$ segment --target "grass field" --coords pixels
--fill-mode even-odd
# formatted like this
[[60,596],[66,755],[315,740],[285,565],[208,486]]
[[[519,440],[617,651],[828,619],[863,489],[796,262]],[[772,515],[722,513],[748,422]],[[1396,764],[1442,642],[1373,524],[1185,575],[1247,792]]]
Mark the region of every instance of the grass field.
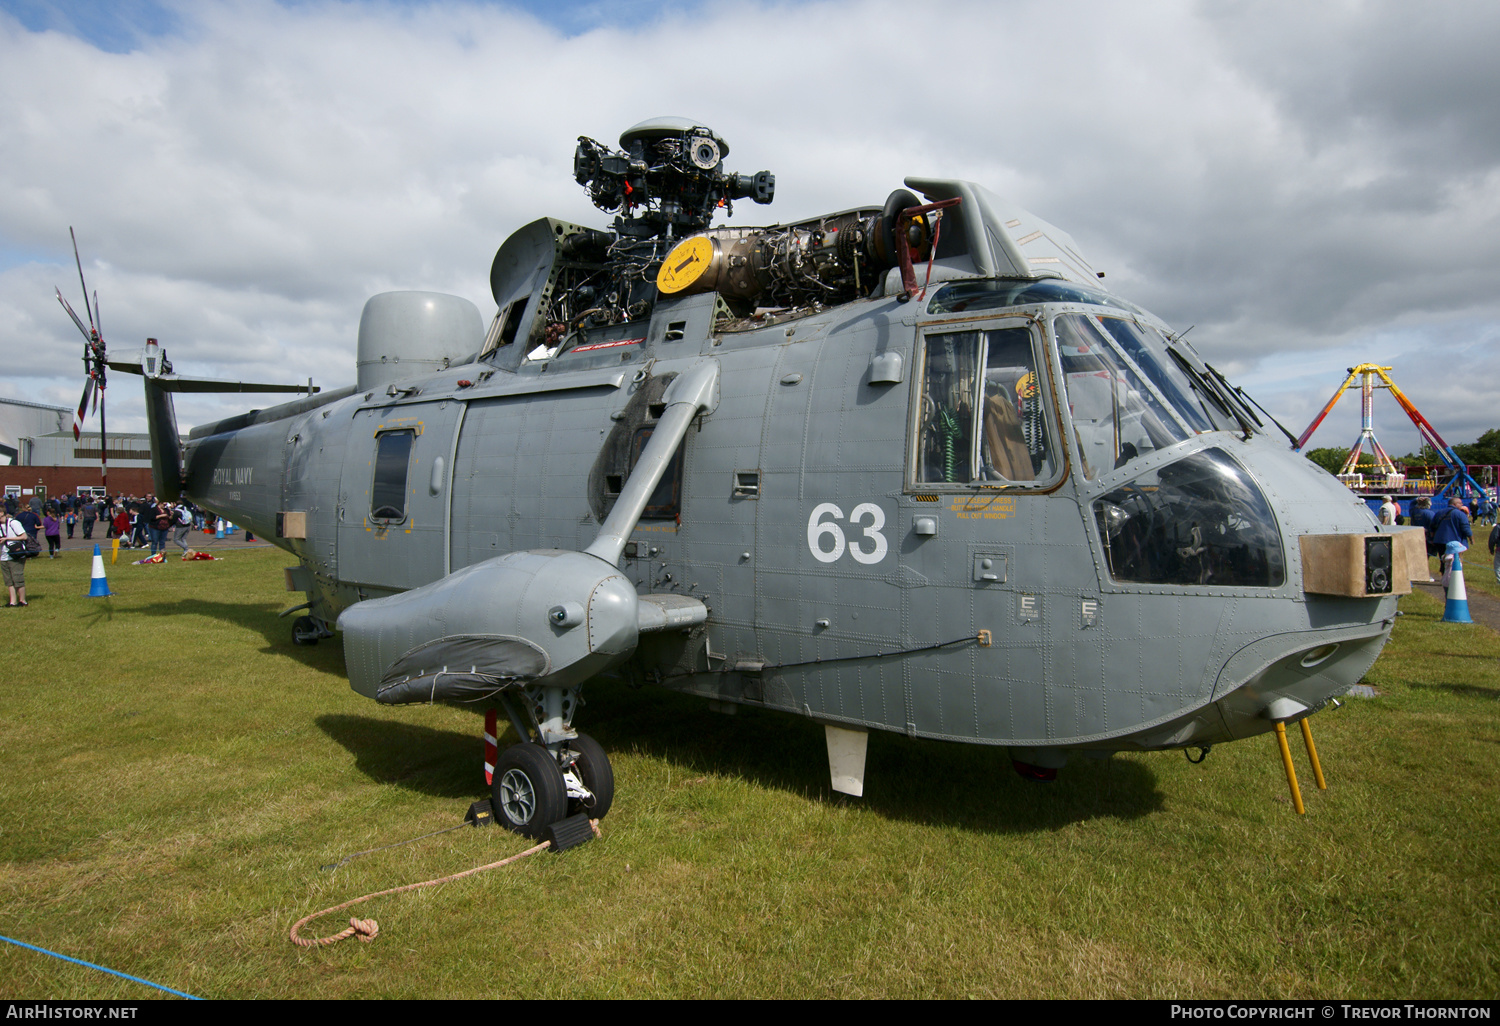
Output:
[[[380,938],[307,951],[288,944],[287,929],[300,916],[365,893],[463,870],[524,849],[524,841],[497,829],[463,829],[322,870],[343,855],[451,826],[483,795],[479,717],[447,708],[382,708],[350,692],[338,644],[292,647],[277,550],[240,551],[219,562],[111,568],[112,599],[86,599],[90,561],[78,550],[28,565],[31,608],[4,613],[0,694],[0,934],[205,997],[530,997],[1494,997],[1500,987],[1500,811],[1500,638],[1486,628],[1440,625],[1441,603],[1421,593],[1406,597],[1393,640],[1366,680],[1379,691],[1312,722],[1330,787],[1320,793],[1292,731],[1308,815],[1294,815],[1272,737],[1219,747],[1199,766],[1177,752],[1076,762],[1051,786],[1022,782],[997,751],[872,735],[865,800],[830,795],[821,728],[797,717],[755,712],[725,718],[669,691],[592,685],[579,722],[611,751],[620,788],[602,840],[424,891],[380,899],[350,911],[380,920]],[[0,943],[0,992],[8,997],[147,998],[157,993],[133,983]],[[1467,565],[1470,581],[1491,574],[1481,541]],[[334,914],[304,933],[328,935],[347,923]]]

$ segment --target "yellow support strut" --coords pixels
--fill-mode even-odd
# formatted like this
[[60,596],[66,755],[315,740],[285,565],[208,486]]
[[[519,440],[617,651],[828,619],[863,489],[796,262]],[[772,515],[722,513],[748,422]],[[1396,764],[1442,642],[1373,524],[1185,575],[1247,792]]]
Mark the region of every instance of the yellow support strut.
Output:
[[1296,812],[1300,815],[1305,814],[1305,810],[1299,787],[1286,736],[1285,726],[1283,722],[1277,721],[1274,726],[1281,755]]
[[1319,789],[1326,790],[1327,787],[1310,729],[1309,718],[1305,718],[1300,721],[1301,730]]

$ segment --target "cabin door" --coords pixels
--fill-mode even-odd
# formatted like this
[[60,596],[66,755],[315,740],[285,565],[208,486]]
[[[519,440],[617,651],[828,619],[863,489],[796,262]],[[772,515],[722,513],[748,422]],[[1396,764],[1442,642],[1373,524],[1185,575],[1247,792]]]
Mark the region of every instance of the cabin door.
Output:
[[359,410],[354,417],[340,485],[339,570],[342,582],[382,589],[407,590],[444,577],[447,536],[446,514],[449,495],[454,428],[461,403],[445,402]]

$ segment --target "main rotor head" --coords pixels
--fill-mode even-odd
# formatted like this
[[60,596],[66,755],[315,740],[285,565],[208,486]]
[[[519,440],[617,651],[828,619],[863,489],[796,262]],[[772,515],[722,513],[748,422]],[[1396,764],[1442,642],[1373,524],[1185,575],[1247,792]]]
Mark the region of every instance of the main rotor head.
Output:
[[657,236],[683,237],[706,229],[720,206],[732,215],[732,200],[748,198],[759,204],[769,204],[774,196],[775,176],[766,170],[750,175],[724,172],[723,158],[730,151],[727,142],[713,130],[688,118],[658,117],[641,122],[620,135],[620,150],[612,150],[589,137],[580,137],[575,154],[575,180],[588,190],[592,202],[602,210],[620,213],[613,227],[622,236],[641,238]]

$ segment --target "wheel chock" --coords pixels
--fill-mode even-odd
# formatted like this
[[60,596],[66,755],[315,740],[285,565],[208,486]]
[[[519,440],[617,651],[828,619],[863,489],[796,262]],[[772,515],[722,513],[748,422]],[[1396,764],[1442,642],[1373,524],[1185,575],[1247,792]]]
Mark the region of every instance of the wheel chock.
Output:
[[587,842],[595,836],[587,813],[579,813],[552,824],[546,828],[542,835],[542,840],[550,842],[550,849],[554,854]]
[[494,816],[491,799],[487,798],[471,804],[464,818],[465,823],[476,827],[489,826],[494,824]]

